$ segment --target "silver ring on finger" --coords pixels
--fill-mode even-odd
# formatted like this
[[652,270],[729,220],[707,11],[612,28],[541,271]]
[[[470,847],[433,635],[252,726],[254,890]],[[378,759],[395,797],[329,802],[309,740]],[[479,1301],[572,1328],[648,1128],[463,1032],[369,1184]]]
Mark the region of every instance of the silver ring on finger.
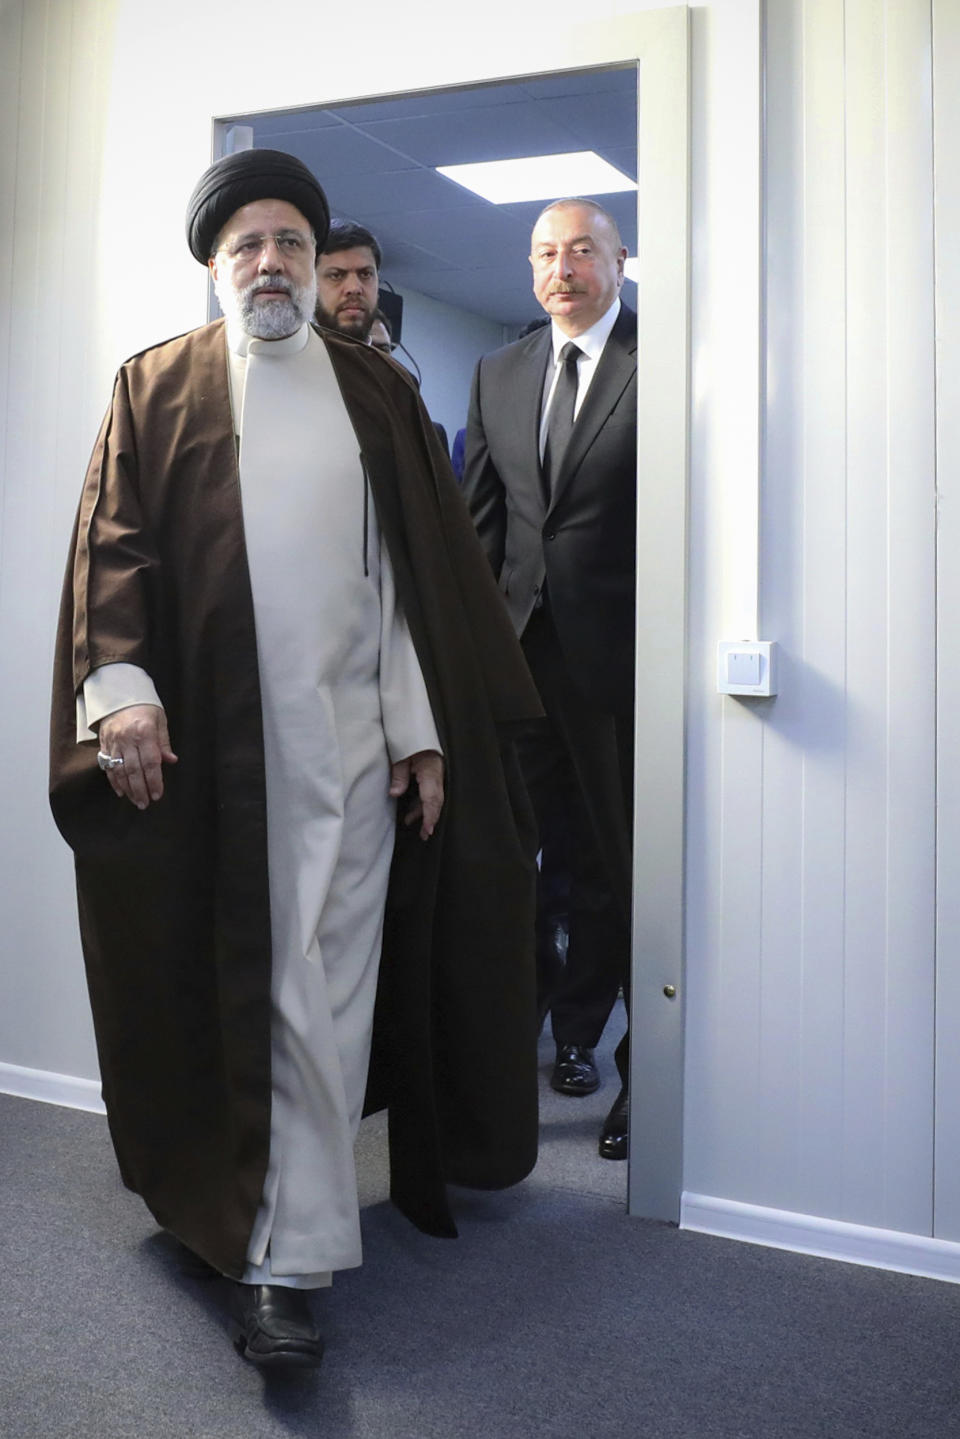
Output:
[[112,756],[107,754],[100,750],[97,756],[97,761],[100,768],[105,772],[111,771],[124,766],[124,760],[122,756]]

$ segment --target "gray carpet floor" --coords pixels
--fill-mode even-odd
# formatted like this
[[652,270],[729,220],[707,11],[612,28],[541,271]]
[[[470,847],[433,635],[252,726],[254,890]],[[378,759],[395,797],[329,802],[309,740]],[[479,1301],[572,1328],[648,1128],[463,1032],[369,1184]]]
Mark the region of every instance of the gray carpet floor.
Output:
[[733,1243],[625,1217],[625,1166],[596,1158],[596,1133],[616,1084],[610,1053],[615,1032],[601,1057],[606,1083],[590,1100],[564,1100],[547,1088],[551,1046],[543,1040],[543,1152],[530,1180],[502,1194],[454,1193],[460,1239],[435,1241],[418,1234],[386,1201],[382,1124],[366,1121],[358,1147],[366,1262],[315,1299],[329,1347],[320,1372],[267,1379],[237,1358],[226,1336],[224,1285],[184,1276],[179,1251],[119,1183],[103,1119],[87,1114],[0,1096],[0,1434],[5,1439],[249,1439],[312,1435],[333,1439],[857,1439],[949,1439],[960,1434],[960,1291],[954,1286]]

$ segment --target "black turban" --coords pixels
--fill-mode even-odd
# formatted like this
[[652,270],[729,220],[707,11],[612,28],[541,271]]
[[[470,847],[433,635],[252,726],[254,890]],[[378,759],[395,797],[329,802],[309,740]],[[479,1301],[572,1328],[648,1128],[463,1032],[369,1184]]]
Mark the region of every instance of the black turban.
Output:
[[213,163],[200,178],[189,201],[186,218],[186,233],[191,254],[205,266],[218,235],[232,215],[243,206],[261,199],[282,200],[294,205],[310,223],[316,235],[318,254],[326,240],[329,224],[329,209],[324,192],[308,168],[291,154],[270,149],[250,149],[228,155]]

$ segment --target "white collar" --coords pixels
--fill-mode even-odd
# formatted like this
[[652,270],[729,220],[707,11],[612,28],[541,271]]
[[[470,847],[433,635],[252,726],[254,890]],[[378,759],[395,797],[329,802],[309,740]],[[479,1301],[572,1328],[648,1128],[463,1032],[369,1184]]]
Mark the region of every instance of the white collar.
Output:
[[591,360],[598,360],[615,323],[621,307],[620,298],[618,294],[606,313],[587,330],[574,338],[563,333],[553,321],[551,325],[552,332],[553,358],[555,365],[565,344],[571,341]]
[[251,337],[234,321],[228,319],[226,329],[228,346],[231,352],[244,357],[250,353],[279,358],[300,353],[307,345],[310,334],[310,326],[305,321],[292,335],[276,340],[261,340]]

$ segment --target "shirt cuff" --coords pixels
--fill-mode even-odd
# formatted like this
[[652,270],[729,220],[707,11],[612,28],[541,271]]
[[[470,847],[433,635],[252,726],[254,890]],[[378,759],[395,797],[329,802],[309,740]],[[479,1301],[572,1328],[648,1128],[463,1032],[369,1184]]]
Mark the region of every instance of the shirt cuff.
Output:
[[77,743],[97,738],[92,727],[108,715],[124,708],[140,704],[162,705],[152,680],[143,668],[124,662],[118,662],[98,667],[88,675],[77,697]]
[[442,754],[442,748],[423,676],[410,637],[405,634],[406,645],[394,647],[386,664],[381,656],[381,715],[389,760],[393,763],[423,751],[435,751]]

